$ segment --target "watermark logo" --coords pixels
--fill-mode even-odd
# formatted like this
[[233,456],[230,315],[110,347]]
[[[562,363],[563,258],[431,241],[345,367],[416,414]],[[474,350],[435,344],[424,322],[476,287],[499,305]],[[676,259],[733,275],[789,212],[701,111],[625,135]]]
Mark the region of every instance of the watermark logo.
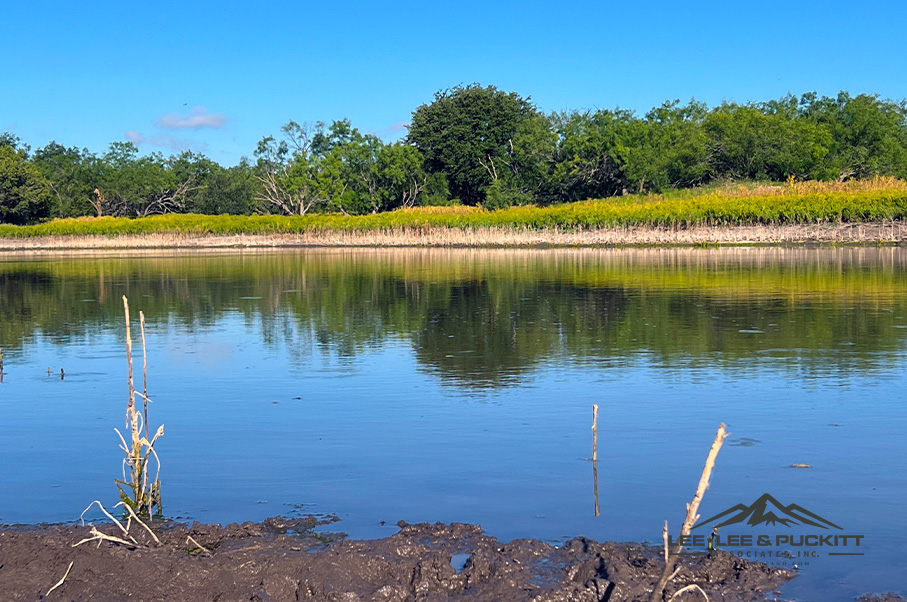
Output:
[[827,556],[863,556],[865,535],[847,533],[842,526],[796,503],[786,505],[767,492],[748,505],[739,503],[692,526],[693,533],[668,542],[686,547],[689,555],[703,554],[715,549],[722,549],[742,558],[753,559],[780,565],[807,565],[811,559]]
[[714,525],[717,528],[744,522],[752,526],[763,524],[768,525],[783,525],[787,527],[799,524],[809,525],[825,529],[832,528],[843,530],[843,528],[820,516],[796,504],[785,506],[769,494],[765,493],[749,506],[738,504],[708,519],[698,522],[692,529],[698,528],[728,516],[728,518]]

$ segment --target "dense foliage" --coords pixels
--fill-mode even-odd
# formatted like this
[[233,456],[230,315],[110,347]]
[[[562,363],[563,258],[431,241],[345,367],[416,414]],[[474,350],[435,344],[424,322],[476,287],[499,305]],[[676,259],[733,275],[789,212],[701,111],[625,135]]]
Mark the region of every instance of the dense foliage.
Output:
[[290,216],[272,215],[245,216],[182,214],[159,215],[138,219],[108,217],[93,219],[63,219],[24,227],[0,225],[0,236],[28,237],[61,235],[88,236],[170,233],[199,235],[286,234],[329,232],[378,231],[420,232],[433,228],[548,228],[581,229],[644,226],[669,227],[806,224],[879,222],[907,219],[907,183],[888,178],[831,185],[797,185],[711,190],[698,193],[659,195],[629,195],[615,198],[575,202],[545,207],[531,206],[512,207],[494,211],[464,206],[442,208],[426,207],[358,216],[322,213]]
[[[418,206],[461,204],[496,209],[519,205],[549,205],[642,193],[656,193],[729,181],[843,181],[885,176],[907,179],[907,103],[843,92],[832,98],[809,94],[761,103],[724,103],[712,108],[697,102],[668,102],[641,116],[626,110],[574,111],[544,115],[526,98],[489,86],[469,85],[438,92],[433,101],[415,109],[406,139],[388,144],[374,134],[362,133],[347,120],[306,124],[289,122],[278,135],[261,139],[253,158],[228,169],[200,154],[189,152],[167,157],[159,153],[142,155],[132,142],[114,142],[103,155],[53,142],[33,152],[11,134],[0,134],[0,223],[31,224],[50,217],[138,217],[169,213],[306,215],[313,214],[365,215]],[[749,200],[733,213],[745,221],[776,220],[788,210],[773,213]],[[843,218],[861,210],[834,206],[823,212]],[[667,212],[687,210],[668,206]]]

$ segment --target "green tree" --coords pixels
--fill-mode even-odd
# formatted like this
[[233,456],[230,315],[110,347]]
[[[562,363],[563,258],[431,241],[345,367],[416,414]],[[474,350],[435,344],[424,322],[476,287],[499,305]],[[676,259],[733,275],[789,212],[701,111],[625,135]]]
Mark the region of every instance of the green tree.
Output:
[[638,118],[631,111],[619,110],[601,110],[594,112],[569,112],[553,116],[558,139],[552,181],[559,198],[565,201],[571,201],[612,196],[626,190],[628,181],[622,167],[633,144],[629,141],[631,137],[641,138],[641,128]]
[[257,182],[254,176],[254,169],[245,157],[236,166],[229,168],[224,168],[216,164],[206,178],[204,184],[190,200],[188,208],[190,212],[214,215],[220,214],[249,215],[255,210],[254,201],[257,190]]
[[831,140],[828,130],[806,120],[795,118],[787,112],[777,110],[777,105],[739,105],[735,103],[724,103],[711,111],[705,120],[704,125],[710,148],[709,165],[712,178],[751,179],[780,181],[791,175],[806,178],[820,177]]
[[508,143],[508,147],[500,162],[506,168],[497,172],[486,192],[485,208],[495,209],[538,202],[550,202],[552,193],[550,183],[557,140],[551,121],[544,115],[535,113],[522,120],[518,125],[513,137]]
[[10,132],[0,133],[0,147],[10,147],[15,150],[23,150],[27,155],[30,149],[27,145],[23,145],[18,137]]
[[522,122],[538,114],[537,110],[529,101],[514,93],[506,93],[492,86],[485,87],[475,84],[439,91],[431,104],[423,104],[414,111],[407,139],[424,155],[426,171],[445,173],[452,194],[467,204],[475,205],[485,202],[487,188],[511,167],[509,159],[515,137]]
[[624,140],[615,152],[622,165],[624,184],[628,189],[637,192],[651,191],[658,192],[673,188],[688,187],[702,183],[707,176],[707,138],[702,124],[708,111],[704,104],[693,101],[682,107],[677,100],[664,104],[648,112],[643,120],[634,120],[626,130]]
[[86,149],[79,150],[75,147],[65,147],[53,141],[34,152],[33,161],[46,180],[49,187],[56,199],[57,214],[61,217],[71,217],[95,214],[93,203],[97,200],[93,191],[98,183],[99,173],[99,164],[97,158]]
[[799,108],[806,121],[817,124],[827,129],[831,138],[826,164],[826,177],[841,180],[886,175],[907,178],[907,102],[896,103],[888,100],[882,100],[876,95],[863,94],[854,97],[846,92],[840,92],[836,98],[818,97],[815,93],[803,95]]
[[316,184],[313,144],[317,136],[319,145],[323,144],[324,126],[322,122],[300,124],[292,120],[282,127],[282,140],[269,135],[258,142],[255,154],[257,161],[255,178],[259,181],[256,211],[289,215],[304,215],[318,205],[327,201],[321,195]]
[[53,208],[53,198],[46,182],[37,167],[29,161],[25,150],[17,150],[10,145],[0,145],[0,223],[23,225],[35,222],[50,216]]
[[388,210],[411,207],[422,203],[423,198],[426,194],[426,188],[430,186],[429,176],[423,169],[424,158],[416,148],[403,142],[397,142],[393,144],[382,145],[377,155],[376,170],[379,180],[380,210]]
[[101,157],[100,184],[97,189],[99,200],[103,199],[98,212],[121,216],[139,217],[157,214],[185,211],[190,194],[197,188],[197,178],[208,169],[207,160],[191,153],[167,160],[160,152],[139,157],[137,146],[130,142],[115,142],[110,145],[108,152]]

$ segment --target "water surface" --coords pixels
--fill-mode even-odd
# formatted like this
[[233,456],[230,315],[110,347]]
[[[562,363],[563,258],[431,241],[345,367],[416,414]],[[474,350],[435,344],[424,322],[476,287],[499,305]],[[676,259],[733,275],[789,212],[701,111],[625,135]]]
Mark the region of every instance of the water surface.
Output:
[[[904,471],[907,375],[907,250],[894,248],[783,249],[757,248],[708,250],[346,250],[232,254],[190,253],[125,256],[8,256],[0,261],[0,340],[6,369],[0,389],[0,522],[73,521],[92,499],[117,502],[113,479],[122,470],[114,427],[122,426],[127,392],[121,295],[146,315],[151,425],[166,424],[160,444],[165,514],[219,523],[260,519],[274,514],[338,513],[340,528],[359,538],[388,535],[397,520],[478,522],[499,538],[534,537],[557,543],[580,534],[601,540],[659,541],[664,518],[678,528],[717,425],[726,421],[732,434],[721,454],[701,511],[705,518],[768,492],[785,504],[796,503],[865,538],[865,556],[813,559],[785,593],[803,599],[848,600],[859,593],[902,589],[905,578],[907,476]],[[590,429],[592,404],[600,405],[597,518]]]

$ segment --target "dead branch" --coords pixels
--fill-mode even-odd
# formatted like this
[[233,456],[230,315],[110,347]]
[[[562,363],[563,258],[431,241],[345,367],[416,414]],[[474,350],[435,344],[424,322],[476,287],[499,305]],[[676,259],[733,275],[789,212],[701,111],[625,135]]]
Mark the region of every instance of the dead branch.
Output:
[[308,185],[292,192],[283,181],[286,176],[285,170],[283,176],[278,175],[274,170],[266,170],[263,174],[254,176],[262,185],[261,193],[257,196],[257,200],[277,209],[280,214],[287,215],[304,215],[317,204],[321,203],[322,199],[310,194]]
[[667,520],[663,532],[665,560],[665,566],[662,574],[651,594],[650,602],[659,602],[663,597],[665,586],[677,573],[673,560],[682,552],[683,546],[680,542],[688,535],[693,525],[699,517],[698,508],[709,483],[710,476],[716,459],[724,440],[727,436],[726,426],[723,422],[718,429],[712,446],[707,457],[705,465],[693,499],[687,506],[687,510],[678,541],[673,550],[669,554]]

